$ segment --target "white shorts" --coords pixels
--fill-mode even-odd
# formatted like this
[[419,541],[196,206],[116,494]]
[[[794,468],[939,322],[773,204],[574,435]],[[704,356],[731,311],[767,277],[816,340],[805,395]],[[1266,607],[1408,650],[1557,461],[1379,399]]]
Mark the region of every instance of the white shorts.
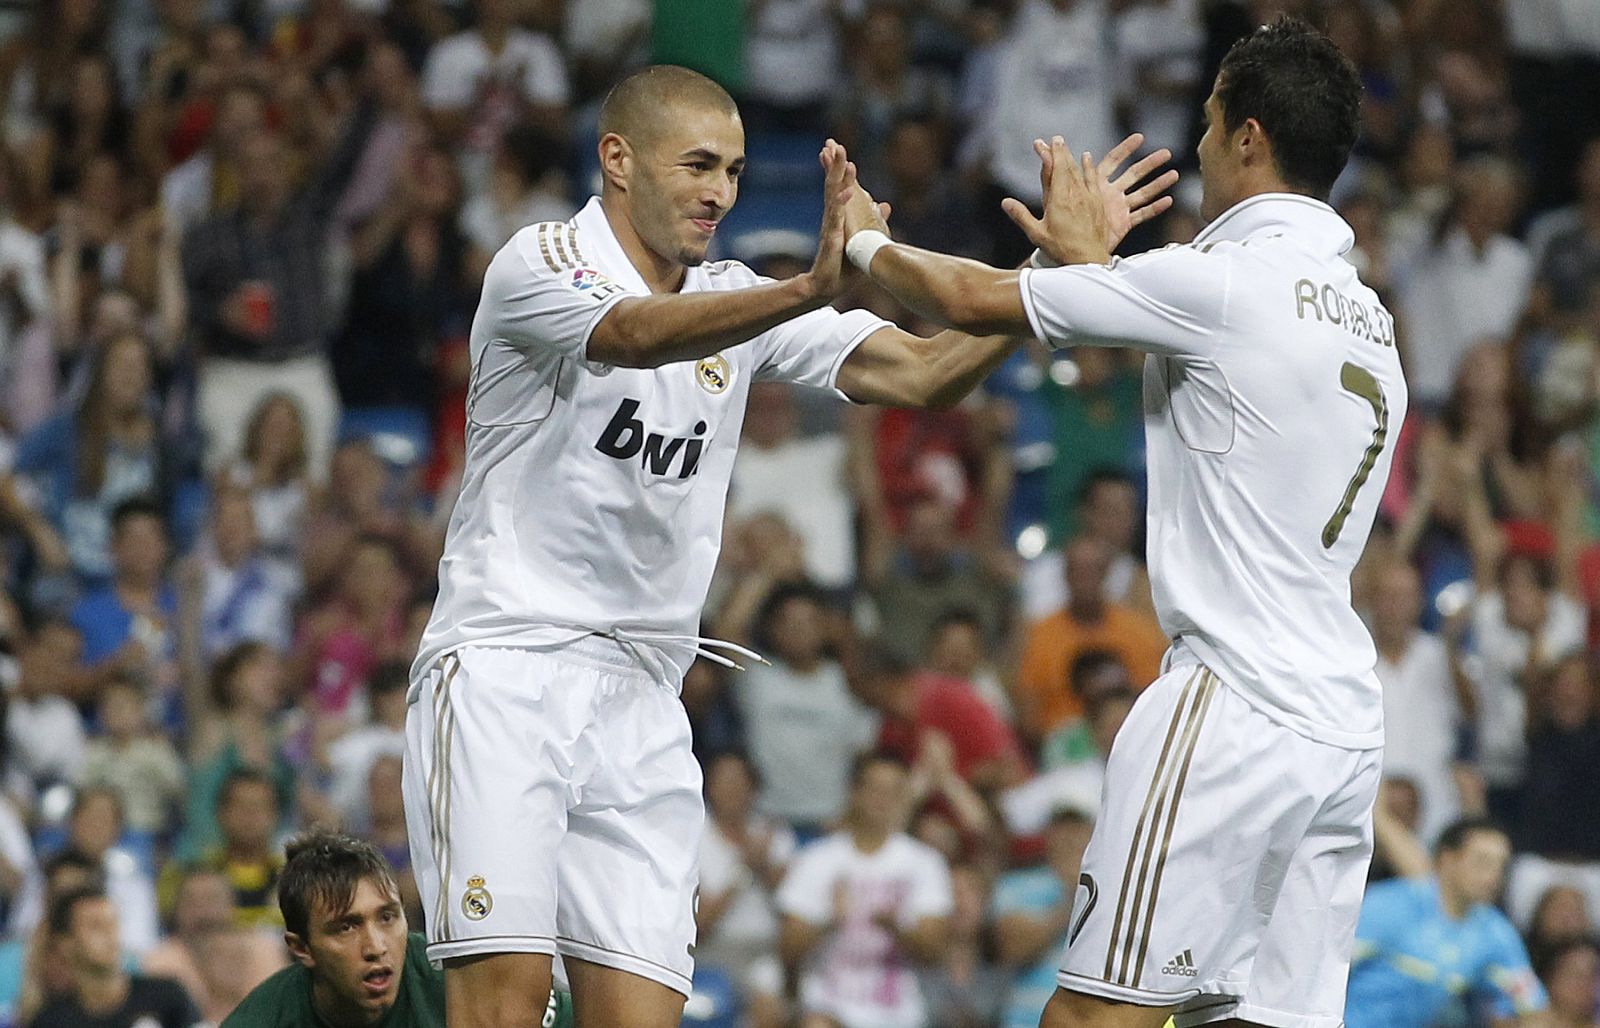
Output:
[[1371,812],[1380,779],[1381,750],[1347,750],[1311,740],[1268,718],[1204,667],[1191,664],[1169,670],[1136,701],[1110,752],[1100,814],[1084,857],[1065,961],[1057,982],[1062,988],[1127,1003],[1177,1007],[1177,1028],[1233,1018],[1280,1028],[1335,1028],[1342,1024],[1348,966],[1372,847]]
[[700,769],[692,753],[690,728],[681,702],[604,640],[586,640],[555,651],[469,647],[450,653],[429,673],[407,715],[404,789],[411,855],[426,917],[429,958],[435,961],[469,955],[515,952],[549,953],[614,967],[657,981],[688,996],[691,987],[697,857],[704,818]]

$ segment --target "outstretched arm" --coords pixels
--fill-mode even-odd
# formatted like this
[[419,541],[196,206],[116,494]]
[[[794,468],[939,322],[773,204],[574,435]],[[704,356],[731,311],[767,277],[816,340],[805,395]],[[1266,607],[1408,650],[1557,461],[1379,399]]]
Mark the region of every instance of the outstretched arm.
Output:
[[[1167,151],[1158,151],[1116,175],[1116,168],[1136,150],[1143,137],[1135,133],[1097,162],[1087,153],[1080,164],[1071,158],[1059,136],[1049,145],[1036,141],[1045,193],[1045,217],[1036,220],[1020,201],[1007,199],[1004,209],[1054,264],[1105,264],[1127,230],[1169,208],[1172,199],[1162,194],[1177,180],[1172,170],[1142,185],[1142,180],[1171,158]],[[846,210],[850,258],[870,274],[872,279],[917,313],[936,322],[976,335],[1025,336],[1032,332],[1022,300],[1018,271],[996,269],[978,262],[884,241],[884,225],[870,198],[858,192]]]
[[[926,339],[895,329],[884,329],[867,338],[842,365],[837,386],[855,401],[900,406],[947,408],[960,400],[999,366],[1032,332],[1022,303],[1017,271],[999,270],[974,261],[900,245],[881,245],[876,254],[861,261],[873,279],[917,313],[953,329]],[[1078,178],[1079,192],[1053,194],[1057,153],[1066,153],[1059,137],[1053,149],[1037,142],[1041,160],[1041,180],[1048,199],[1045,222],[1038,221],[1016,200],[1007,200],[1007,211],[1057,264],[1071,257],[1072,222],[1065,210],[1092,207],[1100,215],[1084,222],[1102,262],[1130,228],[1170,207],[1171,198],[1159,195],[1177,179],[1172,170],[1144,185],[1137,184],[1171,158],[1166,150],[1157,151],[1117,175],[1115,170],[1135,152],[1144,139],[1137,133],[1126,138],[1095,166],[1086,154],[1083,175],[1091,175],[1104,197],[1095,203],[1081,195],[1089,179]],[[881,209],[864,190],[856,188],[845,211],[847,233],[870,232],[888,236]],[[847,161],[843,148],[832,146],[824,149],[824,163],[832,166]],[[846,181],[854,183],[854,168],[850,165]]]

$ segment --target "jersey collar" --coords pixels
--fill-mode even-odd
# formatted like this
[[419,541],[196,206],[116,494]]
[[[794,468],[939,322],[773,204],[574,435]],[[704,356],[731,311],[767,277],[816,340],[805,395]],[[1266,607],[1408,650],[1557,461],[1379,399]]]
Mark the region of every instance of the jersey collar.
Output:
[[609,223],[598,196],[592,196],[588,202],[572,219],[582,241],[591,265],[604,274],[633,292],[643,295],[651,292],[642,277],[622,248]]
[[1304,195],[1288,193],[1265,193],[1246,198],[1227,210],[1202,230],[1193,241],[1193,245],[1222,241],[1242,242],[1250,238],[1292,233],[1297,239],[1315,249],[1341,255],[1347,253],[1354,245],[1354,234],[1347,222],[1328,204]]
[[[606,275],[634,292],[643,295],[650,293],[650,289],[616,238],[598,196],[591,196],[588,202],[572,219],[589,253],[590,263]],[[702,273],[702,267],[689,267],[680,293],[698,291],[703,287],[698,276]]]

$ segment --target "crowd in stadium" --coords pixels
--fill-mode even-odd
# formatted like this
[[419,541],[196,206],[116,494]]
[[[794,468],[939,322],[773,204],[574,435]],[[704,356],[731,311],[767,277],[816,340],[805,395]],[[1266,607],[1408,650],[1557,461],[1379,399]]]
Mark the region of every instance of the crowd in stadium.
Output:
[[[468,332],[487,261],[522,225],[568,218],[593,191],[595,111],[609,84],[651,61],[704,70],[740,98],[751,168],[716,250],[778,278],[808,266],[822,197],[815,151],[827,135],[845,142],[900,239],[1009,266],[1031,249],[998,207],[1003,196],[1038,199],[1038,135],[1101,153],[1134,128],[1190,170],[1199,108],[1228,44],[1281,9],[1317,20],[1356,63],[1366,84],[1362,142],[1333,199],[1358,238],[1350,258],[1395,314],[1413,399],[1379,525],[1352,587],[1378,646],[1388,734],[1376,879],[1429,869],[1429,850],[1460,817],[1491,818],[1512,849],[1484,896],[1502,904],[1562,1026],[1593,1026],[1600,1010],[1600,271],[1600,8],[1586,0],[767,0],[39,0],[0,8],[0,531],[0,704],[0,1022],[18,1024],[87,994],[89,947],[51,899],[93,881],[112,897],[125,968],[180,983],[197,1019],[215,1023],[286,958],[273,890],[285,836],[304,825],[340,825],[372,841],[399,871],[419,931],[400,787],[408,670],[427,613],[467,428]],[[785,1025],[817,990],[876,988],[903,996],[904,1024],[1033,1026],[1050,993],[1111,739],[1165,652],[1144,566],[1140,356],[1119,349],[1020,352],[969,402],[945,412],[879,411],[770,383],[754,386],[704,631],[767,657],[743,672],[698,662],[683,683],[709,806],[698,913],[696,1023]],[[1515,1017],[1526,989],[1439,981],[1453,1025]],[[1130,237],[1124,251],[1189,240],[1200,227],[1191,175],[1171,212]],[[873,909],[853,909],[834,883],[874,861],[902,875]],[[864,287],[851,300],[917,329],[917,318]],[[1311,294],[1306,316],[1342,317]]]

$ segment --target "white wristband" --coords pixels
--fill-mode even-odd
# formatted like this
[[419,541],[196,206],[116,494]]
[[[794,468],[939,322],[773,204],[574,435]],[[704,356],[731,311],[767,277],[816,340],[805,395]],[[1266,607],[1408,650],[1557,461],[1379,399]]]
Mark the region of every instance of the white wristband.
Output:
[[855,233],[848,242],[845,249],[845,255],[850,262],[863,272],[868,272],[873,258],[879,249],[893,242],[887,234],[877,230],[867,229]]
[[1047,268],[1062,267],[1061,263],[1039,249],[1035,249],[1028,260],[1028,265],[1036,269],[1043,268]]

